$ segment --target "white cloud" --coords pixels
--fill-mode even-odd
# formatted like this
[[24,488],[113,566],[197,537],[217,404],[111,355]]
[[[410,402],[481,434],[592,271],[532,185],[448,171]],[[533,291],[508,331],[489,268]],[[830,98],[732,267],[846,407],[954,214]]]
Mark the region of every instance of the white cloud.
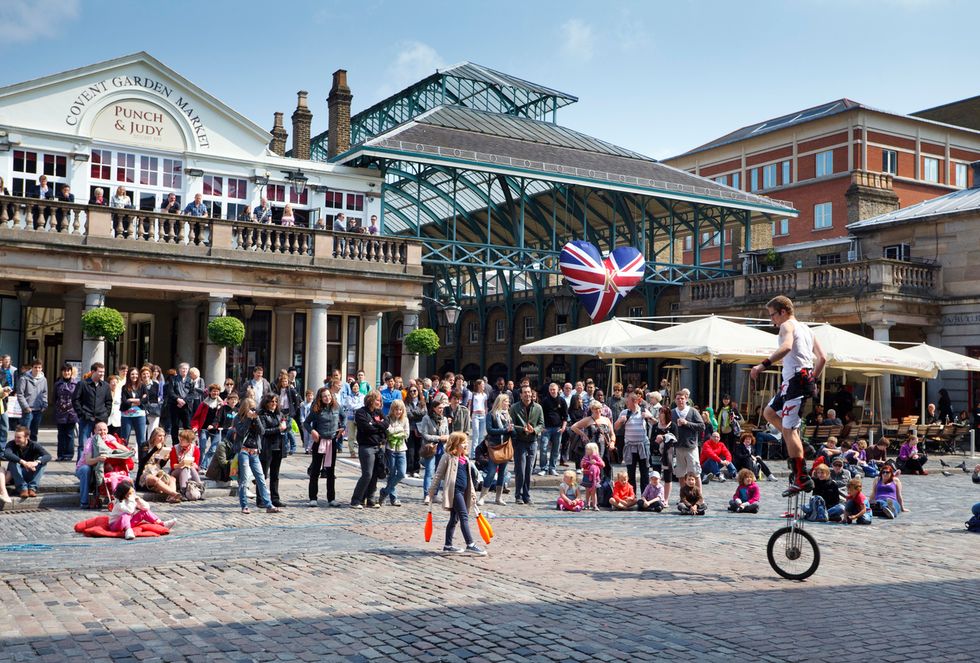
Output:
[[79,0],[3,0],[0,4],[0,25],[4,26],[3,37],[6,42],[29,42],[39,38],[51,38],[59,35],[64,24],[76,19],[79,14]]
[[422,42],[414,41],[408,41],[397,44],[398,51],[386,71],[385,80],[378,90],[378,96],[384,98],[434,73],[438,69],[447,66],[442,58],[434,48]]
[[577,18],[573,18],[560,25],[561,37],[561,50],[566,56],[584,61],[590,61],[593,55],[593,46],[595,39],[593,28],[586,22]]

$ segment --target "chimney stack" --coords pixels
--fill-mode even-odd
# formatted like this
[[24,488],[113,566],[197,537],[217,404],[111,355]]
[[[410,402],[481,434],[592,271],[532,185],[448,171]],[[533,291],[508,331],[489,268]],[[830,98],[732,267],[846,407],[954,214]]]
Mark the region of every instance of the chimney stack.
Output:
[[292,114],[292,125],[293,129],[292,140],[292,157],[298,159],[309,160],[311,147],[310,138],[311,126],[313,114],[309,109],[307,101],[308,91],[302,90],[297,93],[298,98],[296,110]]
[[327,100],[329,113],[328,124],[328,158],[332,158],[350,149],[351,143],[350,111],[351,107],[352,95],[347,83],[347,70],[340,69],[333,73],[333,83]]
[[269,149],[275,154],[281,156],[285,156],[287,136],[288,135],[283,126],[283,112],[274,112],[274,125],[271,131],[272,139],[269,145]]

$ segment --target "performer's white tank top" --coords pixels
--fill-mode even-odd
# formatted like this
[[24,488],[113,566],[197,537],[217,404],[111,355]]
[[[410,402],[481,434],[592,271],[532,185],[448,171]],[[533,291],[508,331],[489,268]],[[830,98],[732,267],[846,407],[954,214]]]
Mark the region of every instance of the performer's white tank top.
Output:
[[813,350],[814,340],[812,330],[801,322],[794,320],[794,329],[792,349],[783,359],[782,368],[782,378],[784,382],[788,381],[803,368],[813,368]]

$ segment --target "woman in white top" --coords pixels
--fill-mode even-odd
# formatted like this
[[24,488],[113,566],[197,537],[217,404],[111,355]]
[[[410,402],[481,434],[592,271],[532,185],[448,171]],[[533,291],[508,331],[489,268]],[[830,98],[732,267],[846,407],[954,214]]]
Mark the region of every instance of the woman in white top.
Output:
[[470,402],[471,425],[472,431],[472,444],[474,448],[480,444],[487,432],[486,419],[487,414],[488,396],[485,390],[485,382],[481,379],[477,379],[474,384]]
[[114,208],[132,208],[132,204],[131,199],[123,186],[118,186],[116,193],[111,200],[110,206]]
[[108,376],[107,380],[112,396],[112,408],[108,420],[109,432],[115,435],[120,432],[121,424],[121,410],[122,388],[118,375],[112,374]]
[[288,227],[295,226],[295,219],[292,207],[290,204],[287,204],[284,209],[280,224],[281,226]]

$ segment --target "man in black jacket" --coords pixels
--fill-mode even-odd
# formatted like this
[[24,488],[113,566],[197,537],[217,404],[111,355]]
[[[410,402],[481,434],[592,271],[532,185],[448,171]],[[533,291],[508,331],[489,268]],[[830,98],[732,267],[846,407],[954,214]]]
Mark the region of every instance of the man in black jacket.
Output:
[[46,465],[52,458],[40,444],[29,440],[29,428],[20,425],[15,432],[14,439],[4,448],[4,459],[8,461],[8,470],[13,476],[16,488],[21,498],[33,497],[37,496],[37,489]]
[[168,380],[165,389],[166,410],[170,413],[172,442],[175,448],[179,442],[178,438],[180,430],[191,428],[191,419],[193,415],[191,411],[192,403],[196,400],[194,390],[193,382],[189,376],[189,365],[185,362],[178,365],[178,374]]
[[553,382],[549,384],[547,393],[542,397],[540,403],[544,417],[544,427],[539,442],[539,470],[538,475],[557,475],[557,464],[559,460],[561,439],[567,425],[568,417],[568,406],[559,391],[559,386]]
[[97,362],[91,365],[91,374],[89,378],[80,382],[74,392],[72,401],[73,407],[79,418],[78,458],[80,458],[85,442],[91,435],[96,423],[101,422],[107,422],[112,408],[112,394],[108,384],[104,381],[105,371],[104,364]]

